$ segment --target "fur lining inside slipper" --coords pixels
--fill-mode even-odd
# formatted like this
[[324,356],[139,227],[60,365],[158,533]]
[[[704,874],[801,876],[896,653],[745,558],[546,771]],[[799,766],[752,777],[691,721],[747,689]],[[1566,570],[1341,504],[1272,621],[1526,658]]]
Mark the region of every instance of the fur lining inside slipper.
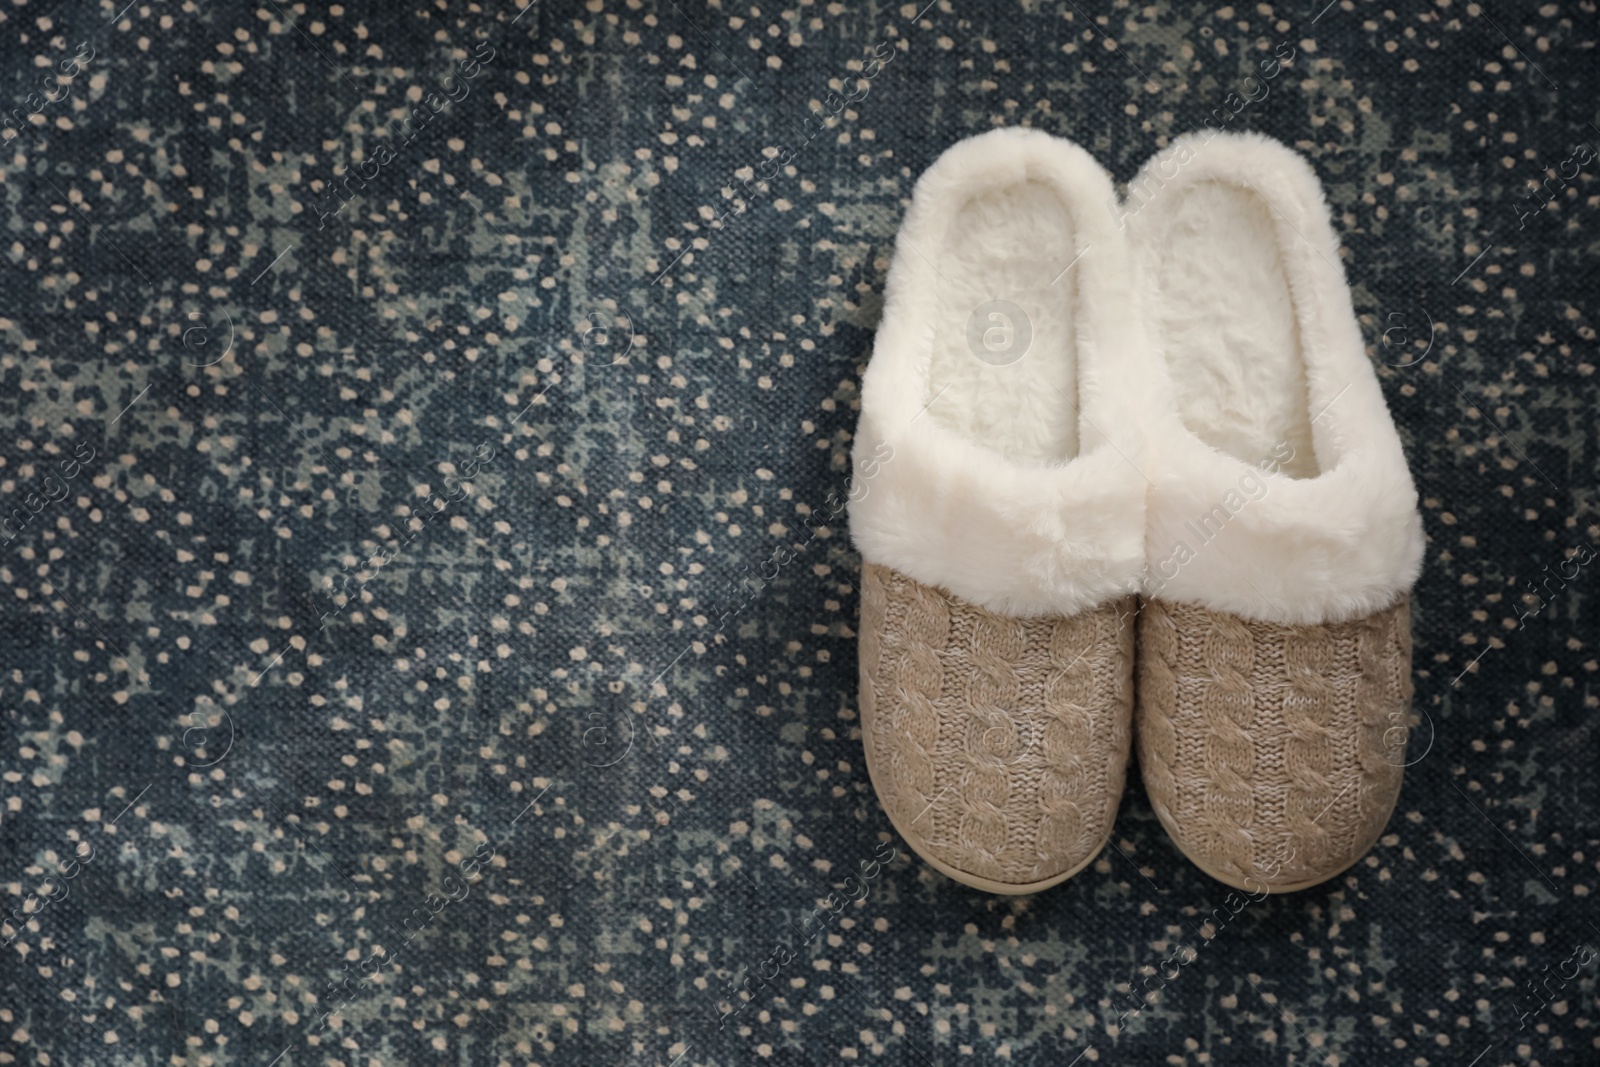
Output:
[[1136,590],[1144,566],[1144,460],[1135,399],[1144,349],[1127,244],[1108,205],[1115,198],[1108,174],[1081,148],[1038,131],[1008,128],[980,135],[949,148],[920,179],[899,235],[872,359],[864,376],[850,509],[851,533],[863,557],[998,613],[1019,616],[1075,614]]
[[1158,356],[1151,385],[1152,489],[1149,502],[1146,594],[1264,621],[1292,624],[1336,622],[1368,616],[1404,597],[1419,573],[1424,546],[1415,488],[1353,311],[1321,187],[1311,167],[1291,149],[1255,134],[1186,135],[1145,165],[1133,184],[1142,194],[1121,216],[1131,237]]

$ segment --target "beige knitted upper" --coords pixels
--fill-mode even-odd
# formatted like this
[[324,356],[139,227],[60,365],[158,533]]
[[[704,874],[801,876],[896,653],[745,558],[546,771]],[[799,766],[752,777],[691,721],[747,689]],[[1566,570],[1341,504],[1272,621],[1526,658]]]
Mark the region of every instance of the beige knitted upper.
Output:
[[1366,618],[1341,624],[1289,626],[1250,621],[1197,606],[1147,601],[1139,622],[1138,750],[1147,793],[1166,830],[1191,860],[1225,882],[1251,890],[1307,885],[1329,878],[1362,857],[1382,832],[1399,794],[1412,693],[1409,601],[1405,599]]
[[1016,618],[1000,616],[882,566],[864,565],[860,654],[862,726],[871,778],[894,825],[921,854],[959,872],[1010,885],[1030,885],[1072,871],[1093,857],[1110,833],[1123,788],[1131,735],[1133,600],[1129,598],[1071,617]]

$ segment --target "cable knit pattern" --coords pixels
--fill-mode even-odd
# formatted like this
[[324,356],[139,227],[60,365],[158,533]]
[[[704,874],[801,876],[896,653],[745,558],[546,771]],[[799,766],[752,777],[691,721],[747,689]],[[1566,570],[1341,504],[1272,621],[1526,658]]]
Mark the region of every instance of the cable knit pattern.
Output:
[[860,657],[862,726],[871,780],[894,825],[920,853],[957,871],[1008,885],[1030,885],[1070,872],[1090,860],[1108,837],[1122,792],[1131,738],[1133,600],[1129,597],[1071,617],[1013,618],[999,615],[870,562],[863,569]]
[[1139,755],[1151,803],[1170,835],[1191,860],[1225,882],[1254,891],[1310,885],[1339,873],[1368,850],[1388,821],[1400,789],[1411,700],[1409,601],[1404,598],[1390,608],[1344,624],[1288,626],[1254,621],[1192,605],[1147,601],[1139,619]]

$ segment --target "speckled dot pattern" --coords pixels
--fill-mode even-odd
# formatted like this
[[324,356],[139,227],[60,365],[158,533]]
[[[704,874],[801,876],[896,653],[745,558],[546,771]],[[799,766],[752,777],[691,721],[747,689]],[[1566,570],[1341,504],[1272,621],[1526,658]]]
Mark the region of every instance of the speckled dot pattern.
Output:
[[[1596,15],[1594,3],[1045,4],[1024,0],[876,4],[602,0],[333,4],[2,0],[0,16],[0,192],[7,220],[0,274],[0,906],[0,1064],[232,1065],[1191,1064],[1579,1065],[1597,1061],[1596,572]],[[1085,871],[1045,894],[1007,899],[965,889],[914,860],[872,797],[855,696],[860,569],[844,521],[851,435],[896,230],[918,174],[959,137],[1024,124],[1074,138],[1124,181],[1173,137],[1206,121],[1270,134],[1306,154],[1327,189],[1357,310],[1419,486],[1429,548],[1413,615],[1415,704],[1399,807],[1373,851],[1332,883],[1260,902],[1229,891],[1182,860],[1132,781],[1108,845]]]

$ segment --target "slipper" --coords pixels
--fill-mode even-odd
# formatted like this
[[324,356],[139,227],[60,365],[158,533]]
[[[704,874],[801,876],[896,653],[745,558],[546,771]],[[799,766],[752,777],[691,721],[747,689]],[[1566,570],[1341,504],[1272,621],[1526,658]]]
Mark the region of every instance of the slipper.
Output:
[[1153,809],[1183,854],[1213,877],[1242,889],[1287,892],[1324,882],[1358,861],[1378,839],[1399,797],[1412,692],[1409,591],[1419,573],[1424,544],[1415,488],[1354,314],[1322,190],[1311,167],[1295,152],[1258,134],[1185,135],[1143,167],[1124,213],[1156,355],[1151,388],[1146,602],[1140,614],[1136,747]]
[[949,148],[921,177],[899,233],[881,323],[863,382],[850,508],[851,535],[863,558],[860,644],[861,728],[871,782],[894,827],[930,866],[967,885],[998,893],[1032,893],[1068,878],[1093,860],[1110,833],[1124,784],[1131,742],[1133,604],[1142,571],[1144,494],[1133,360],[1142,352],[1137,318],[1126,313],[1137,293],[1108,174],[1078,146],[1026,128],[986,132]]

